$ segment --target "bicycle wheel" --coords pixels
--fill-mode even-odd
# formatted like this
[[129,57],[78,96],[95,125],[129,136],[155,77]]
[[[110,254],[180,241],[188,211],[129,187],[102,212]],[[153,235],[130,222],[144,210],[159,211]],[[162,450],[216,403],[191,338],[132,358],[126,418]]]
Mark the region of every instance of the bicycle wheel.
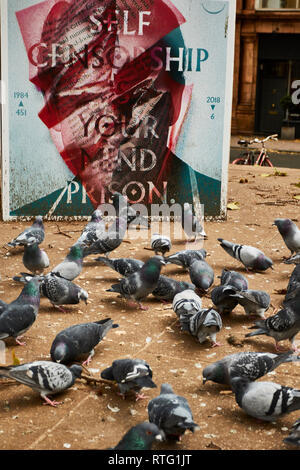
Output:
[[242,158],[239,158],[235,159],[232,163],[232,164],[243,165],[241,164],[246,164],[246,159]]
[[266,166],[273,167],[273,166],[272,162],[267,158],[269,157],[265,157],[262,162],[261,165],[262,166]]

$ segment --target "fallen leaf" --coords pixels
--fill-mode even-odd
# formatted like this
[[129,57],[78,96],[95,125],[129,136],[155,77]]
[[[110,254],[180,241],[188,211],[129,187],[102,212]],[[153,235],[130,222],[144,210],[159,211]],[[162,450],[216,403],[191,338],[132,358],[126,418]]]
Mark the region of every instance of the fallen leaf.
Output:
[[111,407],[108,403],[107,408],[114,413],[116,413],[120,411],[121,410],[117,407]]
[[20,360],[17,357],[15,353],[15,350],[13,350],[12,353],[12,357],[13,365],[16,366],[21,364]]
[[300,200],[300,195],[295,195],[294,194],[293,199]]
[[240,209],[239,204],[238,202],[234,202],[227,204],[227,209],[232,210],[238,210]]
[[264,178],[272,176],[272,174],[270,174],[264,173],[259,176],[263,178]]

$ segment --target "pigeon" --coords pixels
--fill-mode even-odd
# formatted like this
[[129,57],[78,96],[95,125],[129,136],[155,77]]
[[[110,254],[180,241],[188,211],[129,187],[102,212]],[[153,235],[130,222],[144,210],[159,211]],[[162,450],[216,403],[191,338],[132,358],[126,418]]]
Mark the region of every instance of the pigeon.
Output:
[[278,218],[274,220],[273,226],[274,224],[277,228],[285,244],[290,251],[292,255],[300,251],[300,231],[296,224],[290,219],[286,218],[286,219],[282,218]]
[[172,302],[174,297],[176,294],[188,289],[191,290],[195,289],[194,285],[188,282],[176,280],[166,276],[160,275],[157,285],[153,291],[152,290],[152,295],[156,298],[163,301],[168,302]]
[[251,269],[255,271],[264,271],[268,269],[268,268],[272,268],[273,264],[272,260],[265,255],[262,251],[252,246],[236,244],[218,237],[218,241],[222,244],[220,245],[229,255],[238,260],[244,265],[247,271]]
[[[40,291],[41,295],[49,299],[52,305],[56,307],[65,313],[65,311],[62,307],[62,305],[72,305],[79,304],[82,300],[87,304],[88,296],[89,298],[88,292],[73,282],[61,277],[53,272],[41,276],[37,276],[37,278],[40,282]],[[21,276],[14,276],[13,280],[24,283],[28,282],[33,278],[32,274],[25,273],[21,273]],[[0,313],[1,311],[1,304],[0,306]]]
[[91,220],[87,223],[83,229],[81,234],[76,243],[84,244],[88,246],[90,245],[98,239],[99,239],[102,234],[105,230],[106,226],[101,210],[97,209],[92,213]]
[[50,351],[51,359],[55,362],[66,364],[81,360],[82,356],[86,359],[83,363],[84,366],[89,364],[94,353],[94,347],[98,345],[106,335],[110,329],[119,327],[109,318],[103,320],[80,324],[73,325],[59,332],[52,343]]
[[230,314],[238,304],[237,292],[236,288],[230,285],[221,285],[213,288],[211,292],[211,299],[218,312],[221,314]]
[[297,447],[300,447],[300,418],[298,418],[293,424],[290,430],[288,437],[287,437],[282,441],[286,444]]
[[202,372],[204,385],[208,381],[231,386],[231,377],[242,377],[247,379],[250,381],[254,381],[267,374],[277,368],[280,364],[290,362],[296,362],[300,361],[300,357],[290,352],[280,354],[276,354],[264,352],[240,352],[229,355],[205,367]]
[[191,207],[189,203],[184,203],[183,208],[183,216],[181,220],[182,222],[182,227],[184,231],[187,236],[189,241],[196,240],[198,236],[199,236],[205,239],[207,238],[207,235],[202,225],[195,215],[194,215]]
[[81,377],[82,367],[78,365],[73,365],[69,368],[62,364],[58,364],[50,361],[35,361],[33,362],[15,366],[1,366],[0,369],[1,376],[13,379],[20,383],[21,383],[30,387],[35,391],[37,391],[47,404],[55,407],[61,403],[49,399],[48,395],[51,395],[59,393],[74,385],[76,379]]
[[59,276],[72,281],[79,276],[82,270],[83,266],[83,248],[81,244],[74,244],[69,250],[69,252],[63,261],[53,268],[51,272]]
[[116,212],[117,217],[122,217],[126,219],[127,227],[132,223],[140,224],[149,227],[148,221],[135,210],[133,206],[128,204],[127,198],[118,192],[114,192],[111,197],[112,203]]
[[101,372],[101,378],[108,380],[115,381],[117,384],[120,391],[120,395],[124,398],[126,393],[132,390],[136,395],[136,401],[147,397],[140,393],[141,389],[145,387],[150,388],[156,388],[156,384],[153,382],[152,377],[153,373],[149,365],[146,361],[139,359],[134,359],[126,358],[124,359],[118,359],[113,361],[112,365]]
[[25,345],[26,343],[20,341],[21,336],[31,327],[37,318],[40,302],[40,297],[39,280],[35,277],[24,286],[19,296],[13,301],[4,307],[0,316],[0,340],[11,337],[15,338],[16,343],[20,345]]
[[266,421],[273,421],[284,416],[286,414],[300,409],[300,391],[291,387],[285,386],[272,382],[254,381],[250,381],[246,378],[242,377],[232,377],[231,382],[232,390],[234,391],[237,404],[249,415],[258,419]]
[[84,258],[90,255],[105,254],[106,257],[108,254],[115,250],[120,246],[123,241],[126,231],[127,227],[127,223],[125,217],[118,217],[110,226],[107,231],[104,231],[97,240],[96,240],[88,246],[83,246],[83,256]]
[[141,300],[145,298],[152,293],[157,286],[161,270],[161,266],[165,264],[164,259],[160,256],[154,256],[146,261],[140,270],[124,278],[117,284],[112,285],[112,287],[106,291],[119,293],[123,298],[131,300],[138,304],[139,308],[145,310],[146,308],[141,304]]
[[132,258],[113,258],[99,257],[95,259],[95,260],[103,264],[108,266],[113,269],[121,275],[126,277],[127,276],[139,270],[144,264],[144,262],[140,260]]
[[270,296],[267,292],[260,290],[253,290],[249,289],[249,290],[242,291],[237,294],[238,299],[238,303],[243,306],[246,315],[250,315],[253,314],[265,319],[265,312],[269,309],[271,301]]
[[222,272],[221,276],[217,276],[220,278],[220,284],[223,285],[229,285],[236,288],[236,289],[240,291],[247,290],[249,286],[248,287],[248,282],[246,278],[241,274],[235,271],[231,271],[224,268]]
[[38,244],[36,241],[32,243],[28,243],[24,248],[23,261],[24,266],[31,272],[35,274],[42,274],[45,268],[49,267],[50,263],[47,253],[42,249],[40,249]]
[[7,245],[11,247],[21,246],[25,246],[29,243],[36,242],[39,244],[42,243],[45,237],[45,233],[42,216],[37,216],[31,226],[27,228],[20,234]]
[[202,344],[209,337],[212,342],[212,347],[221,346],[216,340],[217,333],[221,330],[222,326],[222,320],[219,313],[215,310],[211,308],[208,309],[202,309],[198,312],[194,314],[189,313],[182,315],[180,315],[179,319],[182,331],[187,331],[193,336],[197,337],[200,344]]
[[193,284],[198,288],[200,292],[206,292],[212,285],[214,281],[214,271],[210,265],[204,260],[194,260],[191,264],[189,268],[189,272],[190,278]]
[[287,305],[286,307],[280,310],[275,314],[263,320],[256,321],[254,326],[249,328],[256,330],[245,335],[247,337],[252,337],[258,335],[265,335],[274,338],[275,342],[275,347],[276,351],[280,351],[279,342],[288,339],[291,343],[293,351],[299,352],[294,341],[297,334],[300,330],[300,315]]
[[166,439],[175,439],[176,441],[180,441],[185,432],[189,429],[192,433],[200,427],[194,422],[192,413],[186,398],[175,394],[171,385],[167,383],[163,383],[161,386],[160,395],[152,399],[148,404],[148,411],[149,421],[157,425],[159,429],[163,430],[166,436]]
[[296,265],[300,263],[300,253],[296,253],[295,255],[291,256],[291,257],[284,260],[283,262],[286,264],[296,264]]
[[293,271],[290,276],[287,288],[287,292],[286,293],[287,295],[294,290],[300,287],[300,265],[296,265]]
[[155,424],[146,421],[136,425],[129,429],[117,445],[109,450],[127,450],[132,451],[147,450],[151,450],[152,446],[155,441],[161,441],[165,440],[165,435],[163,431],[158,428]]
[[160,253],[164,256],[166,252],[170,251],[170,250],[172,246],[171,239],[167,236],[156,233],[152,235],[151,240],[151,248],[155,253],[157,255]]
[[202,308],[202,302],[200,297],[191,289],[188,289],[176,294],[173,299],[172,308],[176,314],[179,319],[183,315],[189,314],[192,315],[198,313]]
[[204,260],[206,257],[207,253],[205,249],[202,249],[198,250],[183,250],[167,257],[165,257],[165,260],[167,264],[175,264],[181,266],[186,269],[188,269],[193,261],[196,260]]

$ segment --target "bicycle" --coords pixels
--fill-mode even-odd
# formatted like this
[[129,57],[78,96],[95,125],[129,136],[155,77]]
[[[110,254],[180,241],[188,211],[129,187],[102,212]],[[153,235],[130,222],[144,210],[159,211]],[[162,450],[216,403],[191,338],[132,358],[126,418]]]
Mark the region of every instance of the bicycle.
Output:
[[247,140],[243,139],[238,141],[238,144],[248,148],[248,146],[254,143],[260,143],[262,147],[260,151],[255,150],[253,149],[249,149],[246,151],[239,157],[232,162],[234,164],[256,165],[261,166],[266,166],[273,167],[273,165],[269,158],[266,147],[265,146],[265,142],[269,140],[278,140],[278,134],[273,134],[261,140],[257,138],[251,140]]

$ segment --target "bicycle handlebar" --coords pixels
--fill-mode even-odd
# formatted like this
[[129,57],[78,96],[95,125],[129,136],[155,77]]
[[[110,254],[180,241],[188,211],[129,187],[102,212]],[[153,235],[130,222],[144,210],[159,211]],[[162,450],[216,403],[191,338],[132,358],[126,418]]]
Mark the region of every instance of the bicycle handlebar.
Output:
[[257,138],[256,138],[252,141],[256,143],[261,143],[265,142],[269,140],[276,140],[274,141],[278,140],[278,134],[272,134],[274,135],[270,135],[264,139],[260,140]]

